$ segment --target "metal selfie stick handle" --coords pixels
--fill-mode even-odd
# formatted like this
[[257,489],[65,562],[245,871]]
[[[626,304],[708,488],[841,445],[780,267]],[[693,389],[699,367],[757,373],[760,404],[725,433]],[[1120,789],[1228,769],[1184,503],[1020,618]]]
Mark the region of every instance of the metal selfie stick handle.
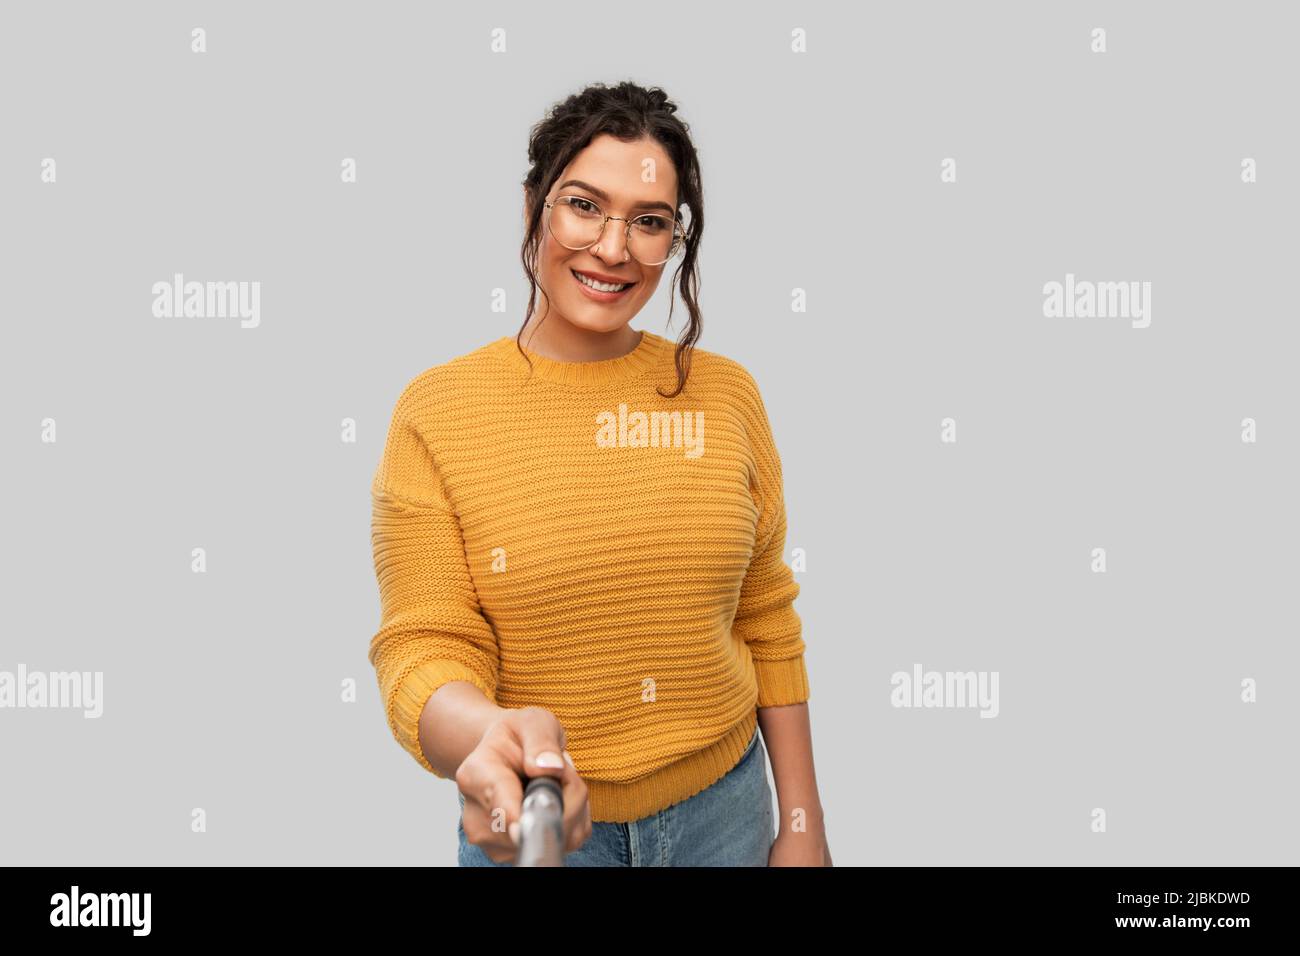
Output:
[[526,867],[553,866],[564,867],[563,800],[562,788],[558,780],[549,776],[539,776],[529,780],[525,790],[521,808],[519,849],[515,866]]

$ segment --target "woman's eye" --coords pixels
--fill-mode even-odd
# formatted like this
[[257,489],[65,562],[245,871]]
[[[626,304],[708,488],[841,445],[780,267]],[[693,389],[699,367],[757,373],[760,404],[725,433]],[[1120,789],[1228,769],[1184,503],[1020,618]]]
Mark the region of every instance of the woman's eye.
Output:
[[651,233],[657,233],[662,232],[669,228],[667,221],[660,217],[652,216],[647,216],[637,220],[637,226],[644,231]]
[[586,213],[595,213],[599,211],[594,204],[587,200],[575,197],[569,199],[569,203],[578,211]]

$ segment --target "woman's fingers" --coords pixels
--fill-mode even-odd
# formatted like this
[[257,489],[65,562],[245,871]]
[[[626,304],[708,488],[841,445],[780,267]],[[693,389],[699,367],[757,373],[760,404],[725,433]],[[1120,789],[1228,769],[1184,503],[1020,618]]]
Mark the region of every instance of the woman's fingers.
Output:
[[530,778],[549,775],[561,784],[564,806],[564,852],[574,852],[589,838],[592,828],[587,800],[587,788],[565,748],[565,730],[554,714],[540,707],[517,709],[494,725],[457,771],[457,784],[467,799],[462,823],[468,840],[478,846],[495,862],[514,862],[518,855],[518,829],[524,790]]
[[588,801],[587,786],[578,774],[566,750],[563,755],[565,760],[565,771],[561,779],[564,804],[564,832],[566,853],[577,851],[590,836],[592,829]]
[[517,827],[513,827],[520,817],[523,794],[523,785],[517,773],[504,763],[485,767],[484,771],[487,781],[482,790],[487,804],[477,809],[486,816],[485,828],[489,835],[477,841],[481,849],[495,862],[505,862],[513,860],[517,852]]

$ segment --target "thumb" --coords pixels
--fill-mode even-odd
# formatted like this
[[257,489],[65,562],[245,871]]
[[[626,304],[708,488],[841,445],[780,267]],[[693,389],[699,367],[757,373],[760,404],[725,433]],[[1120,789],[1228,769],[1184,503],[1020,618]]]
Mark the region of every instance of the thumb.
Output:
[[563,758],[564,742],[560,735],[553,731],[528,728],[522,733],[522,747],[524,759],[524,771],[528,777],[547,776],[562,778],[567,765]]

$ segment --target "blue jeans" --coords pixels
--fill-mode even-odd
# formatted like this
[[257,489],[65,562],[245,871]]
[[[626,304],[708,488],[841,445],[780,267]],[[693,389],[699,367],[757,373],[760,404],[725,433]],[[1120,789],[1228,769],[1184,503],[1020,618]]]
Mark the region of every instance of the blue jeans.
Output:
[[[591,834],[579,849],[566,855],[565,865],[606,867],[639,866],[765,866],[775,838],[772,792],[767,779],[765,751],[758,728],[738,763],[712,785],[694,795],[659,812],[631,822],[593,822]],[[458,866],[513,866],[509,863],[495,863],[481,848],[467,841],[462,821],[458,820]],[[463,814],[464,795],[457,791]]]

